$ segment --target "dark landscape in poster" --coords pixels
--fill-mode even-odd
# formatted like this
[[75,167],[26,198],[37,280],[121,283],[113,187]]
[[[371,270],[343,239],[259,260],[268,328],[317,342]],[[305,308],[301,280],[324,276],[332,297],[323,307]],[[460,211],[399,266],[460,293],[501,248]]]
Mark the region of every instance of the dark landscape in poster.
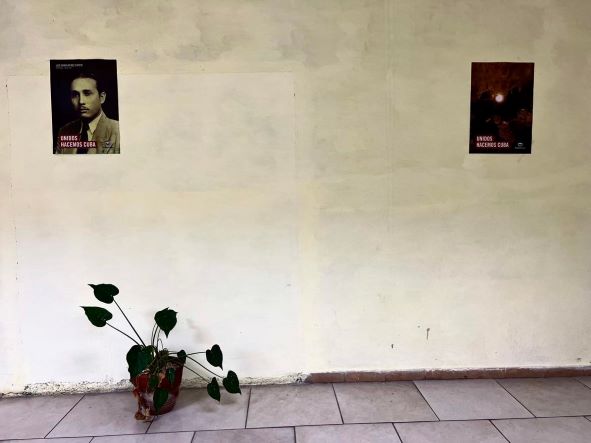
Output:
[[472,62],[471,83],[470,131],[469,153],[490,154],[527,154],[531,153],[532,134],[534,63],[484,62]]

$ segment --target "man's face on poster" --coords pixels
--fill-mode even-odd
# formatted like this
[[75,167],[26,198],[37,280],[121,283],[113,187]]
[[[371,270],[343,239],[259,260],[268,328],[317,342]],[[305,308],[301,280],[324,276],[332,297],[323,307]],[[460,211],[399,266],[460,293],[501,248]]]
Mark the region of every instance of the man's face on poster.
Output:
[[106,97],[106,92],[99,92],[97,88],[97,84],[95,80],[91,78],[75,78],[71,84],[71,101],[75,111],[76,111],[82,119],[92,120],[101,112],[102,106]]

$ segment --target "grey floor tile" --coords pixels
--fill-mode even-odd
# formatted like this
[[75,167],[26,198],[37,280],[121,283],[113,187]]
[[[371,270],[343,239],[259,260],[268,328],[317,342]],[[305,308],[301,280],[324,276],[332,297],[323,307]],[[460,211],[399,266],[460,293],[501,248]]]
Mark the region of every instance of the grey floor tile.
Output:
[[[193,438],[194,432],[178,432],[176,433],[144,434],[134,435],[119,435],[111,436],[95,437],[92,442],[95,443],[191,443]],[[46,439],[46,443],[52,443],[53,441],[48,442]]]
[[252,391],[248,415],[247,427],[251,428],[330,424],[342,424],[341,418],[332,386],[328,384],[311,384],[313,385],[279,386],[268,386],[252,387]]
[[235,429],[244,428],[246,418],[250,388],[244,387],[241,395],[235,395],[222,392],[220,403],[210,398],[205,389],[189,389],[181,390],[176,406],[172,411],[155,419],[147,433],[228,429]]
[[493,380],[477,380],[425,380],[414,382],[437,415],[441,420],[459,420],[533,417],[532,415],[498,384]]
[[49,435],[50,438],[59,437],[94,436],[120,434],[137,434],[144,433],[148,427],[148,423],[135,420],[134,415],[137,409],[137,403],[131,392],[117,392],[119,393],[96,394],[88,394],[78,403]]
[[310,426],[296,427],[296,438],[298,443],[400,443],[398,436],[391,423],[378,423],[376,424],[360,424],[338,425]]
[[577,381],[578,380],[582,383],[586,385],[587,387],[591,388],[591,377],[587,376],[588,377],[577,377]]
[[447,421],[427,423],[398,423],[395,425],[404,443],[507,443],[505,439],[488,420],[478,420],[476,421]]
[[437,418],[412,382],[377,382],[375,383],[336,383],[334,386],[342,414],[345,423],[368,423],[391,422],[420,421],[436,421]]
[[65,395],[63,396],[50,396],[7,398],[0,399],[0,416],[2,424],[0,427],[0,439],[25,439],[44,438],[50,431],[82,397],[82,395]]
[[564,378],[536,378],[534,379],[505,379],[499,381],[506,389],[537,417],[572,416],[587,415],[591,414],[591,390],[574,379]]
[[243,429],[239,430],[207,431],[200,431],[196,433],[193,443],[295,443],[294,430],[291,426],[286,428]]
[[511,443],[589,443],[591,440],[591,422],[581,417],[559,417],[557,418],[546,418],[511,420],[498,420],[492,421]]
[[78,437],[76,438],[68,438],[46,439],[32,439],[20,440],[22,439],[16,440],[2,440],[2,443],[90,443],[93,437]]

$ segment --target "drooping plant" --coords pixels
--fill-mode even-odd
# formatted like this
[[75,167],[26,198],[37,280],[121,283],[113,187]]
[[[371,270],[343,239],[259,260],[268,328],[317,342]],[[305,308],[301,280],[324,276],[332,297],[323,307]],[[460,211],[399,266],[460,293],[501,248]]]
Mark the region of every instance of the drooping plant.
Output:
[[[241,393],[238,377],[234,371],[229,370],[225,378],[208,369],[192,355],[205,354],[206,361],[213,367],[218,367],[223,370],[223,354],[220,347],[216,344],[205,351],[187,353],[183,350],[175,351],[170,351],[164,347],[159,335],[163,331],[166,338],[177,323],[177,312],[168,308],[158,311],[154,317],[155,323],[152,329],[150,344],[146,345],[115,299],[120,290],[113,284],[89,284],[98,300],[107,304],[114,303],[121,312],[127,322],[137,337],[137,340],[109,323],[113,316],[108,310],[101,307],[89,306],[81,306],[90,322],[97,327],[102,327],[106,325],[124,335],[135,343],[127,352],[126,359],[131,380],[143,373],[147,373],[149,377],[149,389],[154,391],[153,401],[156,412],[165,404],[168,398],[168,390],[158,387],[162,373],[172,384],[175,377],[175,369],[167,363],[175,362],[207,381],[207,391],[210,397],[219,402],[221,398],[220,389],[217,378],[222,379],[222,384],[226,391],[232,394]],[[210,380],[187,366],[187,359],[214,375]]]

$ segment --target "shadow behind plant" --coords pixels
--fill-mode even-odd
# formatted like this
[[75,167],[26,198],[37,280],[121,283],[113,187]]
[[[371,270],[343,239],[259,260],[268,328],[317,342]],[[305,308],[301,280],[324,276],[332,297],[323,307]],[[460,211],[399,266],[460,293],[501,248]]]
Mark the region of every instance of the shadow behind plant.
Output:
[[[158,311],[154,317],[155,321],[148,346],[142,339],[114,298],[119,293],[119,289],[111,284],[89,284],[98,300],[107,304],[114,303],[121,312],[137,337],[139,341],[107,322],[114,317],[108,310],[100,307],[81,306],[90,322],[95,326],[100,327],[109,326],[124,335],[135,343],[128,352],[126,358],[131,381],[135,386],[138,377],[143,374],[148,375],[148,392],[153,392],[153,401],[156,415],[169,398],[169,390],[161,386],[164,378],[168,381],[169,385],[173,385],[175,380],[175,367],[185,368],[208,381],[207,390],[209,396],[219,402],[221,398],[220,387],[217,378],[222,379],[222,385],[226,391],[232,394],[241,393],[238,377],[235,372],[230,370],[225,377],[220,376],[192,357],[193,355],[204,354],[208,363],[213,367],[218,367],[223,370],[223,353],[217,344],[205,351],[187,353],[183,350],[175,351],[170,351],[164,347],[160,335],[163,331],[166,337],[177,323],[176,312],[168,308]],[[185,365],[188,359],[213,375],[210,380]]]

